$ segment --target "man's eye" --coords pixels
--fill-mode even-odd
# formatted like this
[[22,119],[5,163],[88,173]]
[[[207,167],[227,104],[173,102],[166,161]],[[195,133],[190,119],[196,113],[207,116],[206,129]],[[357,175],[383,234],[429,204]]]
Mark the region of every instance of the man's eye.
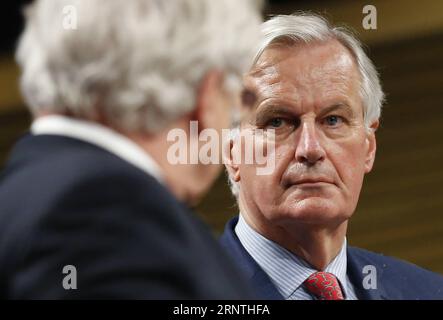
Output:
[[339,125],[343,123],[343,118],[339,116],[332,115],[325,118],[325,123],[329,126],[335,126]]
[[273,128],[277,128],[281,127],[284,123],[284,120],[281,118],[275,118],[271,119],[268,123],[268,126]]

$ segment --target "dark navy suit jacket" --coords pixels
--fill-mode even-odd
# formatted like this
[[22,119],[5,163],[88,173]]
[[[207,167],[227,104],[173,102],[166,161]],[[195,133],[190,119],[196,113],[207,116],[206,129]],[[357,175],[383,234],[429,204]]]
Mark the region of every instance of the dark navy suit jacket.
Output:
[[[412,264],[357,248],[352,247],[348,247],[347,252],[347,273],[355,289],[358,298],[367,300],[378,299],[386,299],[395,300],[404,299],[408,300],[425,299],[443,299],[443,277]],[[224,233],[220,239],[221,244],[239,265],[259,296],[263,299],[277,300],[284,299],[267,275],[243,247],[234,231],[238,218],[235,218],[227,223]],[[363,286],[363,280],[367,273],[363,274],[363,268],[367,265],[371,265],[376,268],[377,282],[377,289],[365,289]]]
[[[250,297],[246,282],[240,278],[238,270],[207,229],[194,215],[154,178],[118,157],[92,144],[66,137],[51,135],[27,135],[15,146],[9,161],[0,178],[0,299],[63,299],[67,298],[182,299],[234,299]],[[77,289],[65,290],[62,283],[65,276],[62,272],[65,265],[73,265],[77,271]]]

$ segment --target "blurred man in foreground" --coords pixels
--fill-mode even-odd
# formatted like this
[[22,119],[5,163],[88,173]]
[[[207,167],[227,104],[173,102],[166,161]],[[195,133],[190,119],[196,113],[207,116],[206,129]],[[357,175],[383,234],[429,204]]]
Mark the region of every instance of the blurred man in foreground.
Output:
[[358,40],[344,29],[333,27],[322,17],[309,14],[296,14],[291,16],[277,16],[263,24],[263,39],[252,68],[245,78],[245,86],[249,93],[250,108],[231,144],[231,153],[227,158],[243,158],[245,152],[241,140],[259,130],[274,131],[267,143],[273,151],[267,154],[268,160],[275,163],[274,170],[269,175],[256,175],[257,165],[231,161],[227,166],[233,191],[237,198],[241,216],[229,222],[221,241],[249,277],[257,292],[265,298],[295,300],[325,299],[329,300],[358,299],[443,299],[443,277],[408,263],[363,250],[347,246],[346,237],[348,222],[355,210],[365,174],[371,172],[376,152],[376,133],[384,96],[375,67],[364,52]]
[[209,187],[219,172],[221,165],[173,165],[167,161],[167,134],[172,129],[189,130],[190,121],[197,120],[200,130],[211,128],[219,131],[230,126],[232,107],[238,100],[242,74],[247,68],[259,32],[260,14],[255,1],[165,0],[39,0],[26,10],[26,28],[20,40],[17,57],[23,73],[21,81],[22,91],[34,118],[30,133],[17,143],[0,180],[0,286],[2,298],[34,299],[83,298],[188,298],[192,299],[247,298],[249,291],[210,234],[188,210],[186,204],[194,203]]

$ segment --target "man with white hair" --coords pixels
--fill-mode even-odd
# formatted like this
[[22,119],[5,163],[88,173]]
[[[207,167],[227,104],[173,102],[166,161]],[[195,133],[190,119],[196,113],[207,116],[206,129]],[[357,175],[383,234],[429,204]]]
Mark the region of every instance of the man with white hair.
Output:
[[269,175],[257,175],[257,164],[231,160],[226,163],[230,181],[240,209],[240,216],[229,222],[221,239],[223,245],[245,271],[256,290],[262,297],[272,299],[300,300],[323,299],[331,300],[374,299],[443,299],[443,277],[408,263],[353,247],[347,246],[346,237],[348,222],[355,210],[365,174],[371,171],[375,159],[377,130],[384,96],[376,69],[355,37],[344,29],[333,26],[320,16],[307,13],[299,13],[288,16],[276,16],[263,24],[263,40],[251,69],[244,80],[248,95],[249,107],[240,125],[238,134],[233,138],[227,159],[244,159],[245,149],[241,142],[246,137],[253,138],[257,131],[272,132],[264,143],[273,151],[267,152],[267,161],[274,162],[274,169]]
[[259,34],[260,5],[253,0],[130,0],[36,0],[26,11],[26,27],[19,43],[17,58],[22,70],[21,88],[34,118],[30,132],[15,147],[0,180],[0,290],[2,298],[22,299],[107,298],[140,298],[233,299],[250,297],[248,288],[210,233],[186,206],[195,203],[210,186],[222,168],[220,164],[175,165],[167,161],[168,132],[174,128],[189,132],[190,121],[198,121],[199,130],[228,128],[241,88],[241,76],[248,69]]

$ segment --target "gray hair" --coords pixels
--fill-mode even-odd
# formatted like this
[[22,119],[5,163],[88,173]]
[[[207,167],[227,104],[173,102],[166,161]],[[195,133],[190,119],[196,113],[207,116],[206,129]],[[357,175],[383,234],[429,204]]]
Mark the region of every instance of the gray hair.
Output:
[[[16,58],[22,69],[21,86],[24,97],[34,116],[44,113],[65,113],[84,118],[93,118],[99,108],[115,126],[132,130],[155,131],[194,109],[197,89],[206,72],[214,69],[222,71],[228,81],[240,77],[250,65],[259,35],[261,0],[226,0],[220,1],[202,0],[38,0],[26,10],[26,27],[19,42]],[[67,6],[73,7],[78,18],[78,28],[73,30],[64,28]]]
[[[384,95],[377,70],[372,62],[366,54],[361,43],[347,28],[332,26],[326,18],[316,14],[304,12],[298,12],[291,15],[277,15],[262,24],[262,39],[254,59],[253,65],[255,65],[265,50],[272,45],[277,44],[286,44],[295,46],[301,44],[306,44],[314,42],[324,42],[333,39],[337,40],[350,51],[354,58],[361,77],[361,83],[360,94],[362,99],[365,125],[368,130],[373,122],[379,119],[384,99]],[[228,173],[229,184],[233,193],[237,198],[239,193],[239,186]],[[238,134],[239,130],[233,130]]]

